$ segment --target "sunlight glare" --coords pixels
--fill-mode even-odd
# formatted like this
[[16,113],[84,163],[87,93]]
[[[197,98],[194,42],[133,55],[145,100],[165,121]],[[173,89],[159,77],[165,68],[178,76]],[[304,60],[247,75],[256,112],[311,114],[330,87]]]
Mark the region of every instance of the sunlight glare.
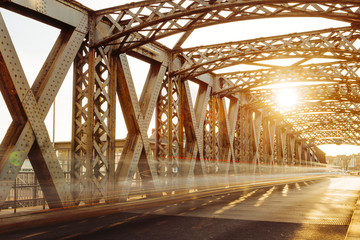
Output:
[[332,144],[325,144],[327,145],[322,145],[318,146],[321,150],[325,152],[327,156],[348,155],[346,156],[349,156],[355,154],[359,154],[360,152],[360,146],[343,144],[338,145]]
[[295,90],[291,88],[283,88],[276,91],[276,98],[277,102],[281,109],[282,108],[286,108],[294,106],[297,102],[298,99],[297,94]]

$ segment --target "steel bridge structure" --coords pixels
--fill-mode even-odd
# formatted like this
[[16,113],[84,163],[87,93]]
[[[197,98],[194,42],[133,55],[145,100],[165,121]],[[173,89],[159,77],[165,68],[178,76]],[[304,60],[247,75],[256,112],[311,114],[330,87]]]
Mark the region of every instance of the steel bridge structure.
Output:
[[[289,0],[158,0],[137,2],[95,11],[71,0],[0,0],[1,7],[60,29],[58,38],[33,84],[29,84],[4,21],[0,16],[0,90],[13,120],[1,144],[0,153],[0,205],[5,201],[25,159],[30,160],[50,209],[78,204],[82,201],[95,202],[102,200],[109,202],[126,200],[136,173],[157,192],[171,192],[170,180],[184,179],[189,183],[200,176],[241,175],[245,164],[255,173],[263,170],[261,166],[290,168],[319,166],[320,159],[316,146],[322,144],[360,144],[360,94],[359,90],[360,70],[360,2],[353,0]],[[181,46],[196,29],[219,24],[248,20],[281,17],[308,17],[333,19],[344,22],[344,27],[223,43],[203,46],[200,39],[197,47],[188,48]],[[71,152],[71,183],[66,182],[44,121],[72,63],[73,67],[73,103]],[[296,108],[282,112],[275,100],[275,91],[268,86],[290,82],[295,85],[300,98]],[[127,56],[132,56],[151,65],[141,95],[138,99]],[[119,101],[128,132],[119,161],[115,162],[116,101]],[[155,115],[155,150],[151,151],[148,130],[153,115]],[[224,70],[240,64],[259,66],[259,70],[230,72]],[[266,60],[298,59],[295,63],[285,66],[262,63]],[[162,44],[160,40],[173,35],[180,36],[172,49]],[[190,81],[199,87],[194,105],[190,92]],[[311,59],[327,59],[322,63],[312,63]]]

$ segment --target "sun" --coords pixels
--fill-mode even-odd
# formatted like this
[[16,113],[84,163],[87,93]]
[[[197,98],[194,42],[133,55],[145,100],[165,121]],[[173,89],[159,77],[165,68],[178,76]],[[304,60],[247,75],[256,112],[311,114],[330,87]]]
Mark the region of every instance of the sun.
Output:
[[281,109],[288,108],[295,106],[297,104],[298,100],[297,92],[292,88],[281,88],[276,91],[276,100],[278,105]]

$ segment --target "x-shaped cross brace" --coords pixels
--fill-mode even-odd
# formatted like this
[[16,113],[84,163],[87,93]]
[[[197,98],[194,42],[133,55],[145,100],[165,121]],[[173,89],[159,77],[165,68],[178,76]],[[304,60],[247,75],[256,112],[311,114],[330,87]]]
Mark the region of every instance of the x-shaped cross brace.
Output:
[[148,180],[152,179],[153,187],[158,190],[159,187],[156,168],[151,159],[150,144],[147,133],[151,118],[165,73],[168,64],[166,58],[162,64],[159,63],[152,66],[150,70],[150,74],[144,86],[140,101],[137,99],[134,85],[130,71],[128,62],[125,54],[121,54],[119,57],[115,56],[117,87],[117,91],[120,103],[124,113],[125,120],[128,130],[128,134],[123,152],[118,166],[116,170],[116,182],[121,185],[120,200],[125,200],[130,190],[131,182],[138,166],[143,180]]
[[[71,202],[69,187],[66,181],[44,123],[44,120],[50,108],[70,66],[86,34],[87,33],[77,28],[73,29],[70,28],[62,31],[32,87],[30,88],[27,80],[6,27],[4,20],[0,17],[0,71],[1,91],[12,116],[13,121],[1,145],[0,154],[0,204],[4,201],[13,184],[22,165],[28,155],[50,208],[62,207],[66,204],[70,204]],[[85,14],[79,25],[87,23],[87,17]]]
[[[195,108],[192,103],[191,95],[188,81],[183,81],[181,84],[183,88],[182,92],[183,106],[183,110],[182,119],[185,131],[186,139],[186,145],[185,160],[182,160],[183,164],[183,168],[185,172],[185,177],[189,178],[187,184],[189,188],[191,184],[190,179],[193,179],[196,170],[196,166],[198,155],[200,158],[200,162],[201,170],[202,174],[205,174],[205,164],[203,154],[203,129],[205,118],[205,113],[208,101],[209,101],[211,88],[207,85],[200,85],[195,105]],[[187,161],[188,157],[191,160]]]

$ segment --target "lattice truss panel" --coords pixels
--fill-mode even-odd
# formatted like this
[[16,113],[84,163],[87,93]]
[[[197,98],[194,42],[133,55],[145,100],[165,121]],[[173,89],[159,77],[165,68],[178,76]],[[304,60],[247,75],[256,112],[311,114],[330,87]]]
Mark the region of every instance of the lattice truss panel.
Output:
[[96,202],[107,196],[108,188],[111,188],[108,178],[112,179],[114,174],[114,142],[115,138],[114,133],[114,116],[115,90],[114,81],[111,81],[110,70],[109,48],[88,49],[88,41],[85,41],[82,46],[75,59],[74,82],[73,150],[72,167],[72,191],[76,200],[79,198],[85,201]]
[[[181,75],[185,78],[190,78],[238,64],[249,64],[260,65],[259,61],[274,59],[291,58],[297,58],[304,59],[289,67],[284,68],[268,65],[265,70],[249,72],[226,73],[217,75],[224,79],[225,84],[215,91],[223,96],[232,94],[244,89],[250,89],[261,86],[284,82],[306,82],[304,81],[343,83],[355,85],[358,78],[358,60],[359,32],[357,28],[359,19],[359,3],[354,1],[344,1],[340,3],[332,1],[296,1],[292,2],[274,1],[249,1],[245,2],[239,1],[157,1],[150,3],[131,4],[97,11],[98,18],[111,22],[112,26],[111,30],[96,42],[94,46],[112,43],[117,39],[122,39],[121,43],[116,45],[117,51],[124,52],[146,43],[177,33],[184,33],[175,46],[173,52],[183,59],[181,66],[171,71],[170,76]],[[181,45],[192,32],[196,28],[222,23],[251,19],[284,16],[300,16],[325,17],[352,23],[351,27],[331,29],[278,36],[183,49]],[[303,65],[312,58],[320,58],[337,59],[343,61],[324,64]],[[335,90],[333,94],[320,97],[319,101],[336,101],[339,91]],[[267,101],[263,98],[254,97],[255,101],[261,101],[256,107],[264,107]],[[348,96],[347,100],[351,102],[356,101],[356,97]],[[310,99],[314,88],[307,92]],[[335,86],[330,89],[341,88]],[[353,85],[351,89],[357,89]],[[298,131],[300,127],[295,127]]]
[[86,186],[84,174],[89,163],[86,164],[86,159],[90,159],[92,157],[87,156],[88,148],[87,143],[89,126],[88,123],[88,111],[89,102],[88,104],[89,82],[89,51],[88,40],[85,39],[74,60],[74,97],[73,101],[75,102],[74,107],[73,125],[72,158],[72,167],[71,177],[72,191],[75,197],[79,199],[80,189],[80,182]]
[[[173,179],[186,178],[190,188],[194,176],[218,174],[228,175],[262,171],[266,165],[299,166],[318,161],[312,148],[313,144],[334,143],[359,144],[359,85],[360,1],[300,0],[295,1],[253,0],[246,1],[162,0],[138,2],[92,12],[74,1],[57,0],[37,1],[8,1],[0,1],[0,6],[20,13],[62,29],[61,33],[33,86],[29,87],[4,22],[0,18],[0,89],[11,114],[14,119],[1,145],[0,160],[0,204],[6,197],[26,156],[31,160],[50,207],[64,206],[69,203],[89,202],[127,200],[135,173],[139,174],[141,180],[152,180],[152,189],[169,193],[178,183]],[[271,17],[321,17],[347,22],[347,27],[290,34],[182,49],[182,45],[196,28],[231,22]],[[72,62],[74,62],[74,83],[71,188],[65,181],[43,121]],[[268,86],[280,83],[295,84],[301,100],[295,109],[281,110],[274,100],[276,91]],[[128,133],[119,163],[115,165],[115,104],[118,99],[122,109]],[[133,56],[151,65],[141,96],[137,98],[127,55]],[[220,73],[220,70],[240,64],[258,66],[259,70]],[[262,60],[285,59],[301,59],[287,67],[261,63]],[[163,46],[157,40],[176,34],[181,35],[173,49]],[[155,152],[151,153],[148,129],[155,111]],[[194,105],[190,92],[189,80],[199,85]],[[313,64],[307,63],[314,59],[326,59],[332,62]]]
[[203,144],[203,149],[204,153],[203,153],[205,161],[205,165],[207,174],[214,174],[218,173],[219,168],[219,164],[217,160],[219,159],[219,150],[218,152],[219,147],[218,140],[216,132],[219,131],[217,123],[218,121],[218,116],[217,112],[218,112],[216,103],[215,98],[211,98],[208,102],[206,110],[206,113],[204,121]]
[[257,39],[204,46],[179,50],[186,60],[181,69],[172,74],[181,74],[185,72],[189,75],[199,75],[209,71],[217,70],[231,66],[241,64],[249,64],[260,61],[272,59],[293,58],[324,58],[350,60],[359,60],[359,54],[354,44],[359,44],[359,40],[360,30],[349,27],[342,28],[302,33]]
[[171,185],[171,179],[178,174],[179,164],[178,158],[180,149],[183,149],[182,136],[179,136],[180,130],[179,106],[180,102],[180,92],[179,79],[169,77],[168,72],[167,72],[166,76],[162,83],[159,98],[158,96],[156,111],[156,153],[158,164],[158,170],[159,176],[165,178],[165,185]]
[[[266,69],[250,71],[234,72],[220,74],[218,75],[232,83],[217,92],[221,94],[229,94],[250,88],[254,88],[274,84],[293,82],[311,82],[344,83],[355,84],[360,80],[359,77],[360,64],[356,61],[341,61],[337,62],[324,63],[285,67],[277,67]],[[234,86],[231,86],[233,82]]]
[[[180,0],[176,1],[157,1],[125,5],[98,11],[96,14],[102,18],[110,18],[113,25],[112,30],[107,33],[103,38],[97,41],[96,45],[104,45],[121,38],[123,40],[119,47],[120,51],[125,51],[148,42],[181,32],[191,31],[197,28],[229,22],[270,17],[289,17],[293,16],[300,17],[306,17],[310,16],[317,17],[325,17],[355,22],[359,22],[359,3],[356,1],[342,1],[341,3],[332,1],[298,1],[288,2],[272,0],[262,1],[219,1],[191,0],[187,1]],[[136,36],[130,35],[136,32]]]

